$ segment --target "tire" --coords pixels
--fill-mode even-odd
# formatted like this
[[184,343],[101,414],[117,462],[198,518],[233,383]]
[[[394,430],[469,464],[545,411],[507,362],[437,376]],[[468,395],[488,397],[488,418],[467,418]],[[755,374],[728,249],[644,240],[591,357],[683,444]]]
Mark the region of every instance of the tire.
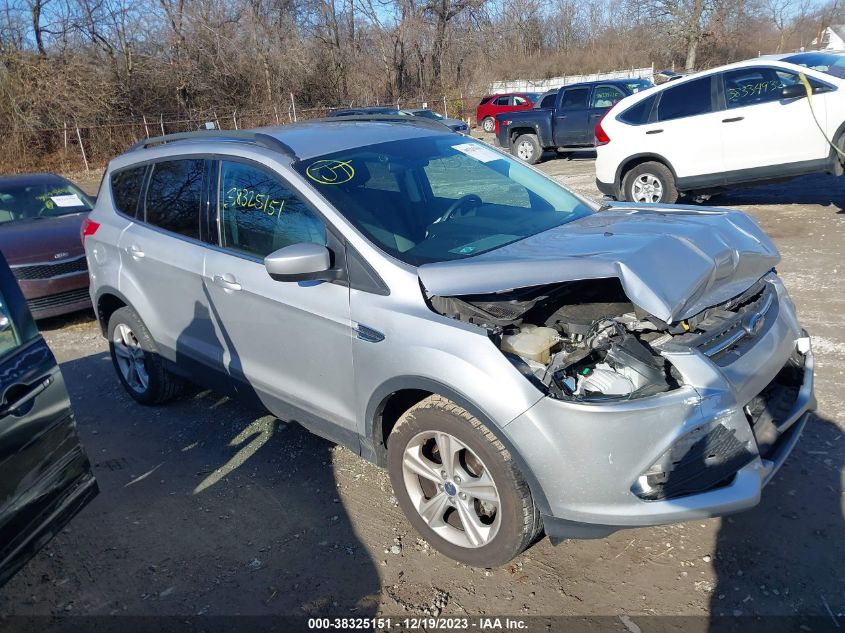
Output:
[[184,389],[185,382],[168,371],[163,360],[159,355],[157,347],[150,333],[135,311],[127,306],[115,311],[110,317],[107,329],[110,353],[114,367],[120,381],[129,394],[138,402],[145,405],[154,405],[173,399]]
[[511,154],[529,164],[535,164],[539,162],[543,152],[536,134],[524,134],[517,137],[512,144],[511,149]]
[[678,193],[672,172],[664,164],[653,161],[649,161],[636,166],[626,173],[623,179],[622,193],[625,201],[633,202],[673,204],[678,200]]
[[[491,567],[503,565],[525,550],[542,532],[542,522],[528,486],[505,447],[487,427],[465,410],[442,396],[432,395],[408,410],[395,425],[388,440],[388,471],[399,505],[414,528],[436,549],[450,558],[472,566]],[[453,471],[449,474],[441,459],[438,464],[440,446],[452,446],[448,453],[455,456]],[[474,529],[467,531],[462,517],[469,517]],[[432,510],[427,520],[423,518],[420,508]],[[483,501],[472,492],[485,497]]]
[[481,126],[484,131],[488,133],[493,133],[495,128],[495,123],[492,117],[487,117],[483,118]]

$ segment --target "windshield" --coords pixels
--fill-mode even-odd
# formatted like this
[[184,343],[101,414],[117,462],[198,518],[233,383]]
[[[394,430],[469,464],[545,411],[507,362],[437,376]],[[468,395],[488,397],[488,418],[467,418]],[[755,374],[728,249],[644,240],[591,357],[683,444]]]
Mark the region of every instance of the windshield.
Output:
[[411,112],[416,116],[437,120],[444,118],[439,114],[430,110],[422,109],[423,110],[418,110]]
[[86,211],[90,211],[92,207],[88,198],[80,189],[61,180],[36,178],[31,180],[5,185],[0,182],[0,224],[30,219],[54,217]]
[[592,208],[561,186],[515,159],[493,150],[485,144],[448,134],[393,141],[344,151],[298,162],[294,166],[330,203],[380,248],[402,261],[414,265],[471,257],[574,220],[593,212]]
[[842,56],[825,53],[804,53],[783,58],[782,61],[806,67],[815,70],[840,78],[845,78],[845,60]]
[[630,80],[625,82],[625,85],[629,91],[629,92],[633,94],[651,87],[653,87],[653,83],[647,80],[641,79],[639,80]]

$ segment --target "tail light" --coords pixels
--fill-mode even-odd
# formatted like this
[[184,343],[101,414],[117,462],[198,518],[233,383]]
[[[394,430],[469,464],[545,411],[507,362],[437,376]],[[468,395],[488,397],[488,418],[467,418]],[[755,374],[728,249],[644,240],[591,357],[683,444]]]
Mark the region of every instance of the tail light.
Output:
[[101,224],[87,218],[82,222],[81,233],[81,239],[84,245],[85,237],[89,236],[94,235],[99,228]]
[[607,111],[598,121],[595,128],[595,134],[596,146],[604,145],[609,143],[611,139],[610,138],[602,127],[602,122],[607,115]]
[[501,125],[508,126],[510,126],[512,122],[511,120],[503,120],[502,122],[501,120]]

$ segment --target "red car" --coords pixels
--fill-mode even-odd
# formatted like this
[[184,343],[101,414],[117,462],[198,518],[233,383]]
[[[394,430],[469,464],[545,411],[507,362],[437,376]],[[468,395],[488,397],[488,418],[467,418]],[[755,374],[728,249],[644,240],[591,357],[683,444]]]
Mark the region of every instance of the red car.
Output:
[[495,132],[497,127],[495,115],[502,113],[514,111],[531,109],[540,97],[540,93],[507,93],[503,94],[484,96],[476,109],[476,122],[488,133]]
[[88,268],[81,238],[82,225],[95,201],[70,182],[55,174],[27,174],[0,177],[0,251],[5,257],[19,283],[33,317],[39,319],[90,308]]

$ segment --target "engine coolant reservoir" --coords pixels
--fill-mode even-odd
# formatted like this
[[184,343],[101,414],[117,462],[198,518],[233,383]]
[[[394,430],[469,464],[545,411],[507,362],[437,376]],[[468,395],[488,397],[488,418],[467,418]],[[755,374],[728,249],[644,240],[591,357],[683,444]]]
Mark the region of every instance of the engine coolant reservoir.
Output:
[[523,358],[546,364],[549,362],[551,349],[558,340],[559,334],[555,329],[530,325],[523,325],[519,333],[502,336],[501,351],[513,353]]

